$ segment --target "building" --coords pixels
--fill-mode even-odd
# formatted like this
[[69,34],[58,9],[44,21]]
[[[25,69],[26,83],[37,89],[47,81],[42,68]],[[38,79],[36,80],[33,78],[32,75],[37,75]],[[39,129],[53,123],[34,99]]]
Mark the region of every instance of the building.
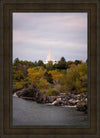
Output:
[[55,63],[55,59],[54,61],[51,49],[51,45],[49,48],[49,51],[45,64],[49,63],[51,61],[54,65]]

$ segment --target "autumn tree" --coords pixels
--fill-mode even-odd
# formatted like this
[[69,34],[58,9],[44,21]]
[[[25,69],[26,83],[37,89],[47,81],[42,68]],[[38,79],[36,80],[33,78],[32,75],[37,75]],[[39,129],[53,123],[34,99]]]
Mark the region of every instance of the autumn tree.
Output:
[[54,81],[54,82],[58,82],[62,76],[62,74],[57,70],[50,70],[52,71],[47,72],[51,74]]
[[67,69],[71,67],[72,63],[73,64],[75,63],[72,61],[67,61],[66,64]]
[[67,68],[67,73],[66,73],[65,78],[66,80],[65,79],[66,86],[69,92],[69,90],[74,90],[78,92],[85,91],[87,91],[87,64],[86,63],[82,63],[78,65],[73,64],[68,70]]

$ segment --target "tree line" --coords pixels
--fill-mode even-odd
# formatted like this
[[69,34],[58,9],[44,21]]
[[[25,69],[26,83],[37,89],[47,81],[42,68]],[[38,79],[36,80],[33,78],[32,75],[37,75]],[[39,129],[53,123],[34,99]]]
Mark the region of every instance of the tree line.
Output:
[[84,62],[80,60],[70,61],[66,61],[64,57],[60,57],[62,58],[57,62],[54,65],[51,61],[47,64],[44,64],[42,60],[37,61],[39,62],[24,61],[20,60],[17,57],[14,61],[13,66],[13,91],[15,91],[21,88],[25,85],[27,85],[28,88],[32,88],[33,85],[38,88],[41,92],[47,95],[57,95],[61,92],[65,93],[71,91],[75,91],[76,93],[87,92],[87,62]]

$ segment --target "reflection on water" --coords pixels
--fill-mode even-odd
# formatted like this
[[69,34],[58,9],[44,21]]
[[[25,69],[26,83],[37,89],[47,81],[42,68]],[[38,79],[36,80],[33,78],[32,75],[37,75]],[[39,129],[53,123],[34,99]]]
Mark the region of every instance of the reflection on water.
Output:
[[66,125],[69,126],[86,126],[88,125],[88,121],[87,114],[86,116],[83,112],[79,112],[75,110],[75,107],[72,107],[70,108],[66,106],[65,107],[57,106],[52,106],[45,104],[39,104],[30,100],[26,100],[13,96],[13,125],[16,126],[40,126],[47,125],[54,126],[52,125],[59,126],[57,125],[62,126]]

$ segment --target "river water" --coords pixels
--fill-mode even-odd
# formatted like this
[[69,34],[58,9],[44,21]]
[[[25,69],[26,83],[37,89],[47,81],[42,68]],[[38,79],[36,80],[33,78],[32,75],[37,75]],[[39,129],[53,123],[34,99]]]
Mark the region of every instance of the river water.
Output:
[[82,126],[84,127],[88,125],[88,119],[87,115],[82,112],[77,111],[76,112],[75,107],[53,106],[45,104],[39,104],[33,101],[29,100],[22,99],[15,96],[13,96],[13,126],[66,126]]

